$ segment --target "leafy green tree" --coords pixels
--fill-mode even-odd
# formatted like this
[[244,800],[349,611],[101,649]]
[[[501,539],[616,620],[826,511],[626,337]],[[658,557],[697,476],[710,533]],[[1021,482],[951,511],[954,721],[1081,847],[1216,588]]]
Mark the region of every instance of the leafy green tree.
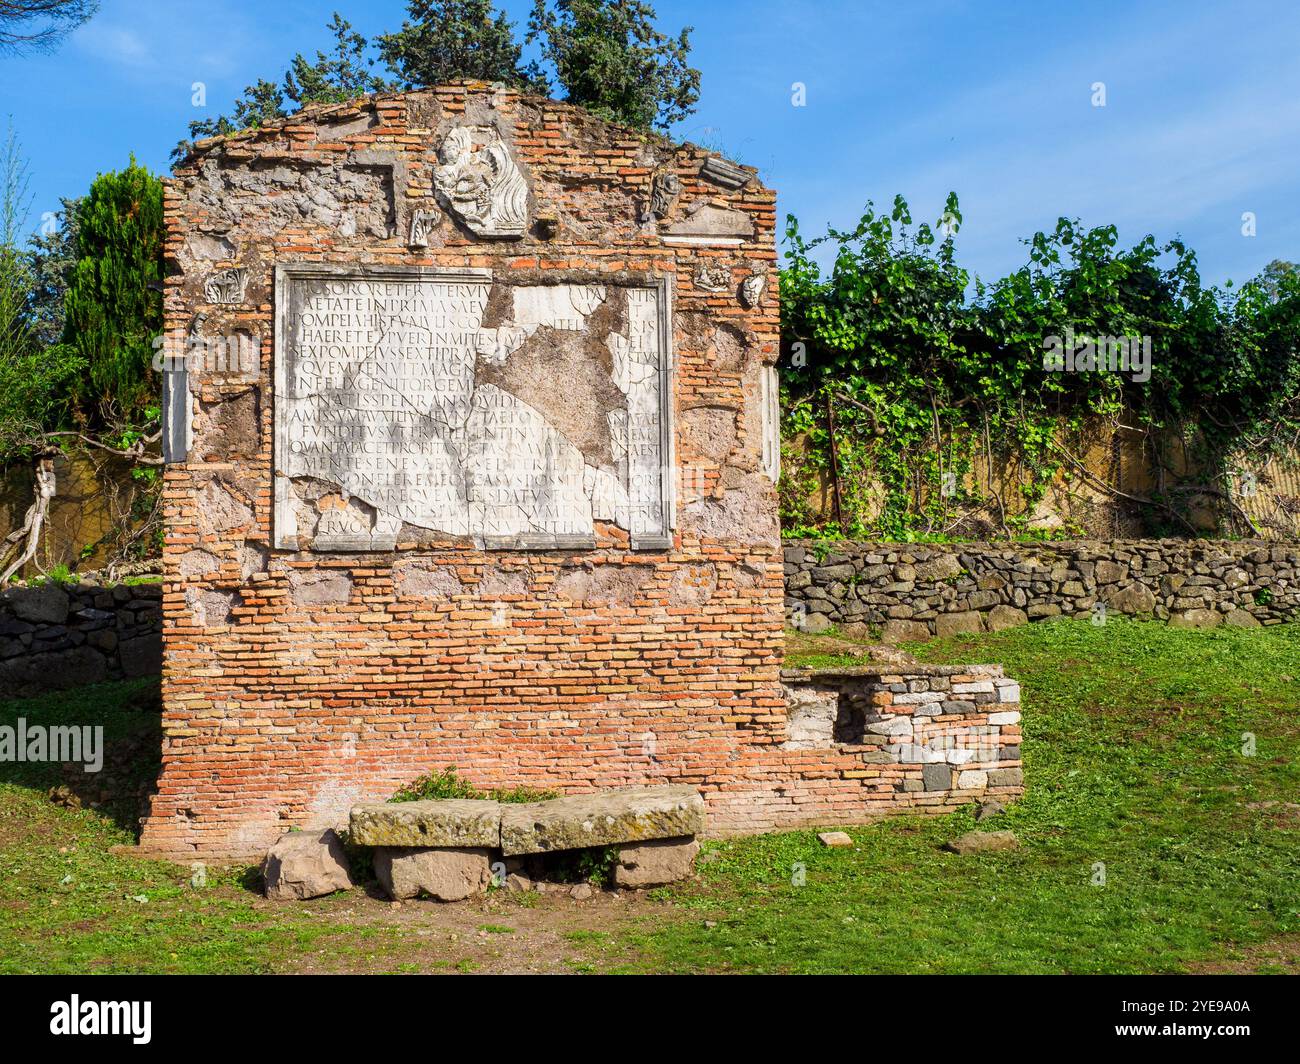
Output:
[[293,58],[284,80],[284,94],[300,108],[309,103],[341,103],[388,87],[385,81],[370,72],[371,63],[366,57],[369,45],[365,37],[355,31],[350,23],[336,11],[328,28],[335,37],[334,49],[328,54],[317,50],[315,62],[310,62],[300,53]]
[[28,449],[44,430],[57,424],[67,412],[71,383],[81,366],[73,353],[47,346],[46,324],[39,311],[40,272],[34,270],[32,257],[19,246],[30,206],[27,166],[12,126],[0,151],[0,463]]
[[535,0],[527,41],[541,41],[542,55],[554,68],[567,101],[584,106],[602,117],[640,129],[658,128],[665,131],[694,112],[700,94],[701,72],[688,64],[691,28],[685,28],[673,39],[656,31],[654,7],[637,0]]
[[1289,285],[1296,279],[1300,277],[1300,264],[1278,259],[1269,263],[1256,280],[1265,290],[1270,298],[1277,299],[1282,298]]
[[218,136],[225,136],[251,128],[255,128],[288,116],[285,106],[284,92],[278,84],[260,78],[254,85],[248,86],[234,104],[233,117],[222,114],[214,118],[198,120],[189,124],[189,139],[181,140],[171,152],[172,162],[182,159],[193,149],[193,141]]
[[408,0],[408,16],[399,31],[378,37],[379,55],[406,88],[424,87],[462,79],[484,80],[544,93],[550,90],[536,66],[521,67],[522,48],[515,38],[513,25],[504,13],[496,11],[491,0]]
[[76,260],[76,240],[79,227],[79,213],[83,198],[63,199],[49,232],[42,231],[30,239],[26,253],[31,281],[31,288],[28,306],[28,320],[38,343],[47,347],[58,342],[62,335],[65,320],[64,303],[68,286]]
[[247,87],[235,103],[232,116],[222,115],[189,123],[189,140],[182,140],[172,152],[173,162],[189,154],[194,140],[227,135],[266,124],[287,117],[291,112],[309,104],[342,102],[390,87],[386,81],[370,73],[371,62],[366,56],[370,44],[336,11],[328,28],[334,36],[334,48],[328,53],[317,51],[314,63],[300,53],[294,56],[281,84],[262,79]]
[[158,387],[152,373],[153,341],[162,331],[163,223],[161,182],[132,158],[126,169],[97,176],[79,212],[80,223],[76,241],[77,259],[66,298],[66,320],[63,341],[86,365],[74,397],[89,420],[113,429],[132,424],[154,403]]
[[11,121],[4,144],[0,147],[0,358],[11,358],[30,347],[33,339],[25,311],[30,297],[32,280],[28,263],[21,249],[21,235],[29,214],[31,202],[29,171]]
[[241,97],[236,100],[232,118],[224,115],[192,122],[189,128],[191,138],[195,140],[215,136],[221,136],[251,128],[256,128],[287,116],[284,93],[280,86],[264,79],[260,79],[253,85],[246,87]]
[[0,54],[45,50],[55,47],[65,36],[90,19],[98,9],[98,0],[0,0]]

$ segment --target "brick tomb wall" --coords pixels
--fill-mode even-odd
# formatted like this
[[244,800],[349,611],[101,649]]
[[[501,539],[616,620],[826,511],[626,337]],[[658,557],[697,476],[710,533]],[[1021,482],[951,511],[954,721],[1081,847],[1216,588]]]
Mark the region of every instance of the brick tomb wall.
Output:
[[165,186],[168,353],[187,352],[188,376],[169,375],[169,465],[164,478],[164,764],[141,847],[176,859],[253,857],[287,829],[343,824],[352,803],[384,798],[419,774],[451,766],[480,786],[532,785],[570,792],[659,783],[694,784],[706,795],[718,832],[850,819],[917,797],[906,786],[918,773],[833,749],[788,749],[782,662],[782,561],[776,512],[773,364],[778,352],[774,195],[753,174],[699,148],[617,128],[568,105],[469,83],[321,108],[237,136],[200,144]]

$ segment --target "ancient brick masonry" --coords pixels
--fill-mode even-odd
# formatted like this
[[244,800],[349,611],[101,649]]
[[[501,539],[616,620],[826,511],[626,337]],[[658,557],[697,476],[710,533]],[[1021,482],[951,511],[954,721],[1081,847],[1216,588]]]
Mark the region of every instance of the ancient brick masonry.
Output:
[[[782,683],[782,564],[772,472],[771,367],[778,352],[774,195],[753,174],[704,152],[612,126],[570,106],[471,83],[317,109],[256,131],[200,144],[167,184],[167,329],[172,342],[241,338],[226,350],[256,353],[190,367],[186,453],[165,475],[164,766],[141,846],[171,857],[250,857],[291,827],[341,826],[355,801],[382,799],[413,777],[448,765],[482,786],[528,785],[577,792],[645,784],[690,783],[704,792],[715,832],[851,820],[915,798],[902,777],[825,750],[790,749]],[[296,452],[277,451],[277,422],[291,407],[277,382],[279,318],[316,290],[308,266],[367,272],[373,286],[422,271],[459,271],[461,291],[486,291],[471,403],[509,404],[525,394],[549,449],[586,474],[590,543],[566,529],[541,546],[524,534],[500,543],[369,505],[323,473],[295,474]],[[642,534],[600,471],[622,453],[606,409],[584,404],[635,363],[621,362],[638,301],[655,300],[670,327],[666,507],[643,509],[668,535]],[[484,479],[492,462],[478,459],[445,478]],[[967,797],[951,790],[928,801],[954,803]],[[559,301],[584,330],[555,317]],[[598,327],[612,337],[603,345],[588,342]],[[565,285],[563,301],[537,292]]]

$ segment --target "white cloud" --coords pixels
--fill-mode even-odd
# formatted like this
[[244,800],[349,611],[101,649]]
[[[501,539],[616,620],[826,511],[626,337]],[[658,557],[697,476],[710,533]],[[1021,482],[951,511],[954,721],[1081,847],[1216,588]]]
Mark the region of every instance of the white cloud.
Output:
[[100,59],[130,67],[147,66],[152,60],[152,48],[134,31],[126,28],[92,20],[76,32],[73,37],[74,45],[84,53]]

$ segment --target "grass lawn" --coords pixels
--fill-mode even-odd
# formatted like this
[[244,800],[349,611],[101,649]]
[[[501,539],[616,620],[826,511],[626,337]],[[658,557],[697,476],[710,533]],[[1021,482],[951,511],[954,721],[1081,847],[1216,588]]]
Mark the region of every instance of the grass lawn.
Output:
[[[388,904],[362,889],[301,905],[272,906],[250,889],[247,869],[208,874],[206,886],[191,886],[189,870],[107,851],[130,840],[131,805],[75,810],[51,804],[44,792],[65,779],[49,766],[0,764],[0,971],[462,971],[1061,972],[1300,971],[1300,625],[1253,631],[1184,631],[1116,619],[1104,627],[1067,620],[909,648],[932,663],[999,662],[1024,685],[1027,797],[982,828],[1012,829],[1023,843],[1019,852],[957,858],[939,845],[974,826],[971,811],[935,818],[908,817],[851,830],[855,849],[825,850],[810,831],[711,844],[697,880],[677,889],[576,902],[566,896],[494,894],[462,905]],[[147,683],[107,685],[0,706],[0,723],[111,723],[109,739],[157,735],[156,695]]]

